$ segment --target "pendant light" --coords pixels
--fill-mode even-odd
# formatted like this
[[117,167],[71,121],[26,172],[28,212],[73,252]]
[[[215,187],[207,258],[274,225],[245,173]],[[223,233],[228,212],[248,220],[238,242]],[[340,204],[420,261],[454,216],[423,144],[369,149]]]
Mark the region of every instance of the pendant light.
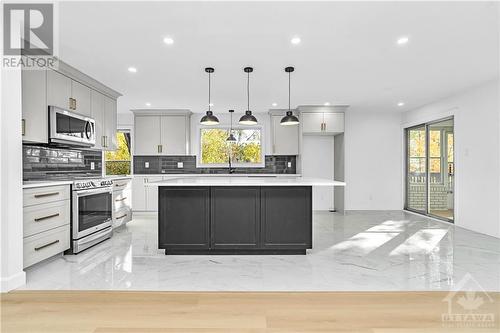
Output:
[[229,110],[230,116],[230,133],[227,139],[225,140],[229,143],[233,143],[237,141],[233,134],[232,127],[232,116],[234,112],[234,110]]
[[288,111],[286,112],[286,116],[285,116],[281,119],[280,124],[286,126],[294,125],[298,125],[299,124],[299,120],[293,113],[290,107],[290,90],[291,72],[295,71],[294,70],[294,67],[286,67],[284,72],[288,73],[288,84],[289,82],[288,89]]
[[244,115],[240,118],[239,123],[239,124],[246,125],[255,125],[257,124],[257,120],[255,116],[253,116],[251,110],[250,112],[249,101],[250,100],[249,93],[249,81],[250,73],[254,71],[252,67],[245,67],[243,72],[247,73],[247,110]]
[[211,110],[211,75],[214,71],[214,68],[210,67],[206,67],[204,72],[208,73],[208,110],[206,113],[206,115],[201,118],[200,123],[203,125],[215,125],[219,124],[219,121],[217,117],[213,115],[213,113]]

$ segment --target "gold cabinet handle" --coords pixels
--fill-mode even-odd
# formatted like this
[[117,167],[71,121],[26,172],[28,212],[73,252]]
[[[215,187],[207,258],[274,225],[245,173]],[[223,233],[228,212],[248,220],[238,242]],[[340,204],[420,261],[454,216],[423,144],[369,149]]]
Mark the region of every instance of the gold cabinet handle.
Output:
[[162,145],[158,145],[157,149],[158,153],[161,153],[162,151]]
[[58,195],[61,193],[59,192],[49,192],[51,193],[35,194],[34,196],[35,198],[39,198],[51,196]]
[[34,220],[35,222],[39,222],[44,220],[52,218],[57,217],[61,214],[57,213],[55,214],[54,214],[38,218],[35,218]]
[[327,128],[327,123],[324,123],[324,129],[326,132]]
[[115,187],[123,187],[127,185],[127,183],[121,184],[119,184],[115,183]]
[[24,119],[22,119],[22,123],[21,127],[22,131],[22,136],[25,136],[25,132],[26,128],[25,123],[26,125],[26,120]]
[[72,109],[73,105],[71,96],[69,99],[69,109]]
[[74,102],[73,109],[76,110],[77,108],[77,100],[75,99],[73,99],[73,104]]
[[117,202],[123,201],[127,199],[127,197],[124,197],[120,199],[115,199],[116,203]]
[[116,218],[116,219],[120,219],[125,217],[129,214],[124,214],[124,215],[117,217]]
[[59,243],[59,240],[55,240],[55,241],[49,243],[41,246],[39,247],[35,247],[34,250],[37,251],[42,250],[42,249],[58,243]]

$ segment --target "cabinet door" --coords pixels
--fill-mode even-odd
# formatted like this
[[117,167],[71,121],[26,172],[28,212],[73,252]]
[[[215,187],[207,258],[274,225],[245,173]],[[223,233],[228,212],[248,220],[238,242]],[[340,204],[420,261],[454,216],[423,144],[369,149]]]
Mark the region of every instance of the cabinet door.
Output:
[[160,116],[136,116],[134,123],[134,143],[135,141],[134,150],[134,155],[158,155],[160,150],[159,145],[161,144],[160,133]]
[[324,121],[323,113],[315,113],[305,112],[300,114],[301,118],[300,120],[302,123],[302,129],[303,133],[318,133],[322,132],[322,124]]
[[294,249],[301,248],[306,249],[312,247],[312,191],[311,187],[302,186],[298,187],[261,187],[261,227],[262,247],[268,249]]
[[344,113],[326,113],[325,112],[324,117],[325,129],[324,127],[325,132],[335,134],[344,132]]
[[75,99],[75,107],[74,111],[80,114],[87,116],[91,116],[91,89],[88,87],[76,81],[72,80],[71,85],[72,83],[72,98]]
[[211,187],[211,248],[220,249],[236,249],[255,248],[259,246],[260,212],[260,187]]
[[93,119],[94,117],[95,123],[95,132],[96,142],[94,148],[97,149],[103,149],[104,143],[104,95],[92,89],[91,94],[91,115]]
[[298,141],[299,135],[299,126],[284,126],[280,124],[282,116],[271,116],[272,123],[273,137],[273,143],[272,150],[274,155],[298,155],[299,145]]
[[47,104],[50,106],[56,106],[65,109],[70,109],[70,101],[72,85],[72,81],[70,78],[63,75],[53,70],[48,69],[47,72]]
[[[146,196],[145,197],[145,201],[146,209],[144,210],[151,212],[157,212],[158,210],[158,187],[156,186],[146,186],[145,189]],[[150,177],[146,177],[145,180],[146,184],[148,182],[161,181],[163,177],[159,176],[156,177],[154,176]]]
[[48,143],[48,114],[46,88],[46,80],[47,70],[22,70],[22,109],[23,133],[22,140],[24,141],[42,143]]
[[113,151],[117,149],[116,131],[117,129],[117,105],[115,100],[107,96],[104,96],[104,126],[105,146],[105,150]]
[[161,116],[161,155],[187,155],[187,134],[186,127],[187,117],[183,116]]
[[159,244],[159,248],[168,250],[171,249],[209,249],[209,198],[210,192],[209,187],[160,187],[159,193],[160,207],[158,219]]
[[133,211],[145,211],[146,209],[146,195],[144,181],[145,177],[134,176],[132,180],[132,207]]

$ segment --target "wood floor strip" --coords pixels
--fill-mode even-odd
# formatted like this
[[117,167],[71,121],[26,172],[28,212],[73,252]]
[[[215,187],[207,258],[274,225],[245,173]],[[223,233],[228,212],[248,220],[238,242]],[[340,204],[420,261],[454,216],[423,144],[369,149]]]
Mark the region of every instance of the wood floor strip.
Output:
[[[22,292],[1,294],[1,333],[181,333],[314,333],[337,332],[385,333],[450,332],[499,332],[500,293],[487,293],[493,302],[484,297],[479,313],[492,313],[495,321],[485,328],[444,326],[441,315],[448,312],[448,303],[443,300],[449,294],[445,292],[329,292],[295,293],[279,292],[248,293],[240,292],[225,293],[209,292],[203,293],[181,292],[57,291]],[[465,311],[457,304],[453,304],[459,313]]]

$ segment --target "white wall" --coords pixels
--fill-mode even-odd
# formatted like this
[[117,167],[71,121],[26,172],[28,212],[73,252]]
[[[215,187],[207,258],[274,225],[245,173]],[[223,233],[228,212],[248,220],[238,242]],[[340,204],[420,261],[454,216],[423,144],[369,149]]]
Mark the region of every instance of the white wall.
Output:
[[0,120],[0,169],[0,288],[2,293],[21,286],[25,283],[25,274],[23,270],[23,218],[22,167],[21,106],[21,71],[12,69],[6,70],[2,69],[0,83],[1,99]]
[[455,162],[456,166],[455,187],[455,224],[468,229],[493,236],[500,237],[500,212],[498,208],[500,204],[500,138],[499,83],[497,79],[459,94],[405,113],[403,120],[403,128],[454,115],[455,133]]
[[[304,177],[334,179],[334,136],[308,135],[303,135],[302,140],[301,173]],[[334,208],[334,189],[330,187],[313,187],[313,210],[328,210]]]
[[346,112],[345,125],[345,180],[347,185],[345,191],[345,210],[400,210],[404,206],[401,195],[402,187],[402,162],[401,158],[402,148],[401,113],[384,113],[379,111],[369,112],[363,112],[350,109]]

